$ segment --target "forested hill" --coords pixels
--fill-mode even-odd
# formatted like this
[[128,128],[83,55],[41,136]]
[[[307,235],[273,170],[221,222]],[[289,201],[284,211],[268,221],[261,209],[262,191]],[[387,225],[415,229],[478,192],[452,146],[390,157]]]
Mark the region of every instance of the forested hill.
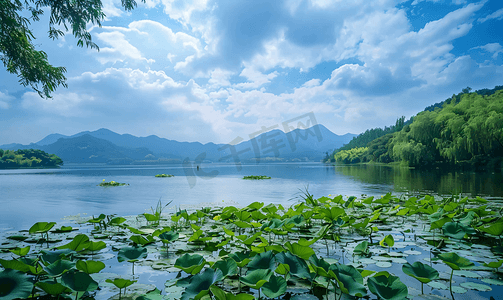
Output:
[[492,90],[482,90],[471,93],[465,88],[462,93],[455,95],[448,101],[444,101],[441,108],[437,107],[432,110],[428,108],[413,118],[411,124],[406,124],[399,130],[384,135],[367,143],[364,147],[355,147],[335,152],[330,160],[344,163],[375,162],[400,162],[409,166],[417,167],[440,166],[459,166],[485,169],[500,168],[503,157],[503,87],[499,86]]
[[49,154],[41,150],[31,149],[23,149],[15,151],[9,150],[5,150],[0,149],[0,169],[32,168],[51,168],[58,167],[63,164],[63,161],[57,156],[53,154]]
[[[331,161],[334,162],[334,155],[338,152],[345,150],[348,150],[361,147],[367,147],[369,143],[385,135],[399,131],[406,125],[412,124],[413,118],[406,121],[404,116],[396,120],[395,125],[387,126],[383,128],[375,128],[369,129],[353,138],[349,143],[339,148],[335,149],[332,155],[325,157],[324,161],[327,162]],[[460,102],[461,96],[471,92],[472,88],[468,87],[457,94],[453,94],[453,96],[441,102],[432,105],[425,108],[424,111],[433,111],[437,108],[441,109],[444,104],[450,104],[453,99],[456,103]],[[474,92],[478,94],[488,96],[493,94],[498,91],[503,89],[503,86],[497,86],[493,89],[481,89]]]

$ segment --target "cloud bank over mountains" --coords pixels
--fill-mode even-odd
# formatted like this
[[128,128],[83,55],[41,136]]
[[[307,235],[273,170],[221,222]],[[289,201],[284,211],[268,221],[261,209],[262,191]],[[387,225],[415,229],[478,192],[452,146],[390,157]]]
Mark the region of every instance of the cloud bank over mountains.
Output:
[[51,100],[40,99],[37,94],[18,85],[16,77],[0,69],[0,125],[7,129],[0,136],[4,142],[33,142],[52,132],[66,134],[105,127],[120,133],[126,132],[140,136],[154,135],[177,140],[227,143],[239,136],[245,136],[264,126],[270,126],[312,111],[319,122],[337,134],[362,132],[368,128],[393,124],[402,114],[408,118],[429,105],[441,101],[465,87],[488,88],[503,84],[503,55],[502,46],[503,4],[496,0],[482,1],[326,1],[318,0],[272,1],[148,0],[129,13],[120,10],[120,1],[104,0],[104,8],[107,18],[102,27],[90,27],[93,38],[100,47],[100,51],[78,48],[71,34],[58,41],[48,40],[44,25],[34,29],[41,48],[48,53],[51,64],[67,66],[68,89],[59,88]]

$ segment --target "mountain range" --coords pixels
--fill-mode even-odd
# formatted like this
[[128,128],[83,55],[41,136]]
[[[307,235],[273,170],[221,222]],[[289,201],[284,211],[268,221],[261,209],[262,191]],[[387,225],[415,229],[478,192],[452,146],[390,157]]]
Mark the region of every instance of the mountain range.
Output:
[[8,150],[29,149],[39,149],[58,156],[66,163],[97,163],[120,164],[141,164],[180,163],[186,159],[192,161],[196,160],[233,162],[240,161],[244,162],[257,161],[320,161],[329,152],[348,143],[356,135],[352,134],[339,135],[335,134],[322,125],[318,125],[305,129],[296,129],[287,133],[277,129],[262,133],[247,141],[240,141],[234,145],[209,143],[205,144],[197,142],[181,142],[158,137],[154,135],[143,137],[138,137],[128,134],[119,134],[104,128],[94,131],[85,131],[69,136],[55,133],[47,136],[38,142],[27,145],[17,144],[10,144],[0,145],[0,149]]

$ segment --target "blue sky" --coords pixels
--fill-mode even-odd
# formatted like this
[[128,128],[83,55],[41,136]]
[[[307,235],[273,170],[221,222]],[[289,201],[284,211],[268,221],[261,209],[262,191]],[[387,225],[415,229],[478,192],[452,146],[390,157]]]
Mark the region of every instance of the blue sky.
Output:
[[499,0],[475,1],[451,0],[353,0],[224,1],[216,0],[148,0],[129,13],[121,9],[119,0],[102,0],[107,18],[100,27],[88,25],[93,39],[99,45],[100,51],[77,47],[71,32],[55,42],[47,37],[48,13],[38,22],[32,23],[37,48],[45,51],[53,65],[67,67],[68,88],[59,88],[50,99],[43,99],[31,90],[19,85],[17,77],[0,68],[0,144],[36,142],[52,132],[70,135],[81,131],[107,128],[116,132],[142,136],[155,135],[174,140],[227,143],[239,136],[246,138],[264,126],[269,127],[313,111],[317,121],[337,134],[360,133],[370,128],[392,125],[402,115],[409,118],[429,105],[439,102],[469,86],[474,89],[489,88],[503,84],[503,2]]

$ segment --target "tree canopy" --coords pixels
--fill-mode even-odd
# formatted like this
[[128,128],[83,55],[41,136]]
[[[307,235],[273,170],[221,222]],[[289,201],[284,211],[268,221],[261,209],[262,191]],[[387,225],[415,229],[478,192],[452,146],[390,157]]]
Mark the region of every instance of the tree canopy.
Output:
[[412,123],[404,126],[401,130],[394,133],[390,133],[367,143],[366,148],[356,147],[334,153],[334,160],[345,163],[366,162],[370,161],[387,163],[392,161],[401,162],[409,166],[418,167],[433,166],[440,165],[467,166],[475,169],[487,166],[497,168],[501,167],[503,159],[503,90],[497,88],[493,91],[483,89],[481,94],[465,89],[462,94],[456,95],[449,101],[444,101],[441,109],[437,107],[433,110],[425,110],[414,117]]
[[54,167],[58,167],[64,163],[59,157],[54,154],[49,154],[41,150],[33,149],[24,149],[15,151],[5,150],[0,149],[0,169],[25,168],[35,168]]
[[[50,9],[50,16],[48,36],[54,40],[65,34],[62,30],[71,31],[77,40],[77,45],[81,47],[85,46],[99,50],[98,45],[93,42],[91,35],[85,26],[89,23],[101,26],[101,22],[106,17],[102,10],[102,0],[78,0],[74,1],[60,0],[0,0],[0,58],[9,73],[16,74],[19,78],[19,82],[24,86],[31,86],[42,97],[50,98],[52,93],[60,85],[66,87],[65,67],[55,67],[49,63],[47,54],[43,51],[35,48],[33,42],[36,38],[30,29],[31,22],[38,22],[46,7]],[[132,0],[122,0],[122,5],[127,12],[136,7],[136,2]]]

